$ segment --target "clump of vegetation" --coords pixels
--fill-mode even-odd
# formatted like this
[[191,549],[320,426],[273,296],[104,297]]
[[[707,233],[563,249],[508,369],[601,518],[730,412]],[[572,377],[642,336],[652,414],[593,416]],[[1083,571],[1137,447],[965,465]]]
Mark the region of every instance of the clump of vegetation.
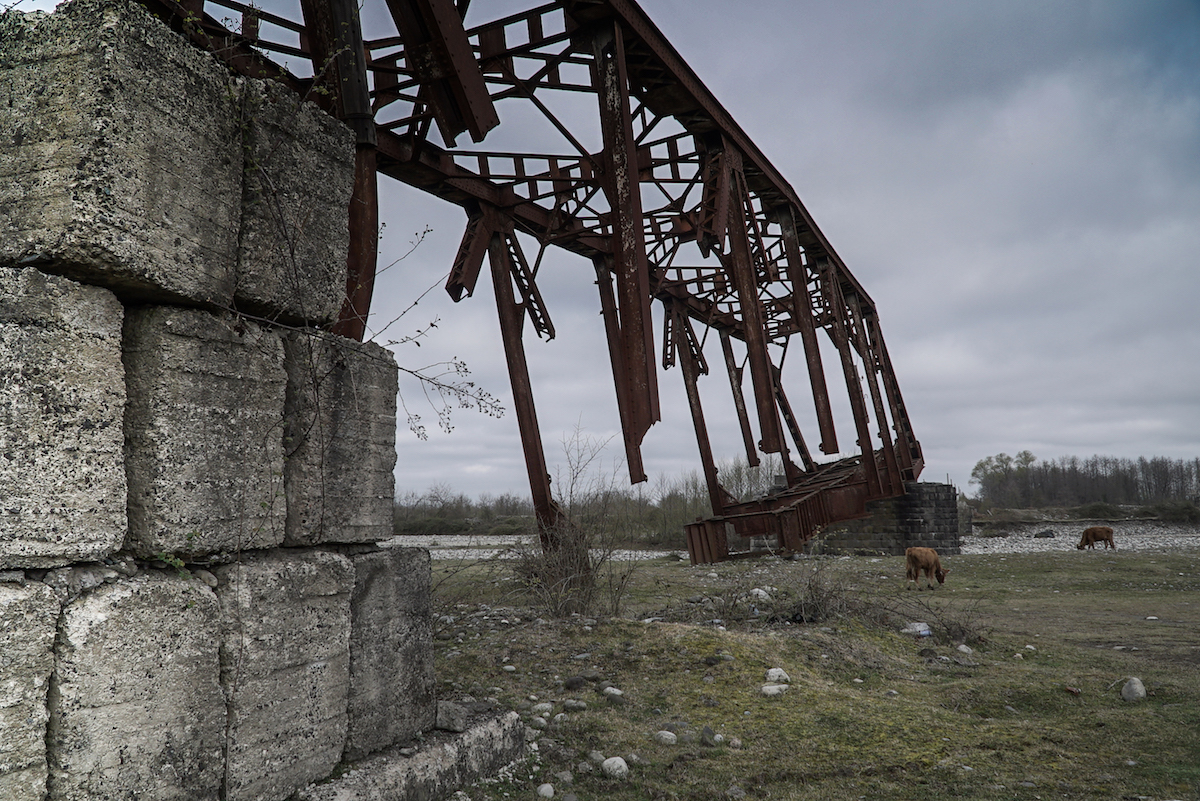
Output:
[[1076,507],[1070,511],[1071,516],[1077,519],[1090,520],[1117,520],[1124,519],[1128,516],[1122,508],[1113,504],[1098,502]]
[[1179,501],[1177,502],[1166,502],[1138,509],[1137,516],[1155,518],[1161,521],[1173,523],[1196,524],[1200,523],[1200,509],[1194,501]]

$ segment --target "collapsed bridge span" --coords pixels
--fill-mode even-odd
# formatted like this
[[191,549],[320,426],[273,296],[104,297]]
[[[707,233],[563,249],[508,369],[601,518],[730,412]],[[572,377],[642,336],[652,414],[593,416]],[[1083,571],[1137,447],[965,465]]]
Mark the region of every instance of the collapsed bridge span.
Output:
[[[687,527],[692,562],[719,561],[729,557],[728,537],[770,536],[781,548],[798,549],[825,524],[864,515],[867,501],[899,495],[923,464],[871,299],[831,246],[789,183],[747,136],[639,6],[629,0],[557,0],[479,25],[466,25],[467,0],[389,0],[359,5],[351,0],[301,0],[301,19],[291,19],[230,0],[143,0],[146,6],[243,74],[280,79],[352,126],[357,138],[356,189],[351,204],[347,299],[335,331],[361,340],[370,306],[378,234],[377,172],[462,206],[468,218],[446,288],[455,301],[471,296],[488,259],[542,545],[553,548],[561,513],[552,496],[522,341],[527,319],[536,336],[552,339],[556,329],[536,283],[543,252],[552,245],[585,257],[596,279],[631,482],[645,481],[641,447],[645,434],[662,416],[657,362],[682,373],[713,514]],[[718,341],[747,460],[756,466],[760,452],[780,455],[787,485],[763,498],[743,502],[722,488],[699,394],[699,379],[711,371],[703,346],[711,334]],[[785,388],[784,363],[796,340],[812,404],[821,461],[813,454]],[[822,331],[852,417],[855,442],[842,457],[822,352]],[[271,59],[283,55],[308,59],[314,78],[297,77]],[[509,137],[502,118],[536,121],[540,136]],[[524,252],[518,232],[538,243],[533,260]],[[656,332],[651,308],[662,306],[662,330]]]

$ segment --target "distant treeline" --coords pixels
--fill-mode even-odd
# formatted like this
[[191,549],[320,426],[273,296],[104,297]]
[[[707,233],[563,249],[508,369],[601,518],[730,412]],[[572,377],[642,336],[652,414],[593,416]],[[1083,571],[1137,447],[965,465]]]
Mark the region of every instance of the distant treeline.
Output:
[[[702,475],[694,471],[680,477],[661,476],[651,482],[629,487],[626,475],[618,469],[603,474],[589,460],[557,477],[554,486],[563,495],[557,499],[574,522],[586,525],[601,525],[619,530],[620,537],[631,543],[677,547],[683,544],[683,525],[711,514],[709,494]],[[527,496],[485,494],[473,499],[441,483],[421,493],[410,491],[401,494],[395,501],[394,527],[397,534],[449,535],[454,534],[516,534],[534,531],[533,507]],[[765,494],[777,473],[783,472],[777,459],[765,456],[761,465],[751,468],[744,459],[734,459],[718,466],[722,485],[735,496],[745,500]]]
[[1161,457],[1120,458],[1096,455],[1086,458],[1064,456],[1054,460],[1039,460],[1027,450],[1012,456],[1002,453],[979,460],[971,473],[971,484],[978,487],[977,498],[985,504],[1003,508],[1071,507],[1100,503],[1106,504],[1151,506],[1161,504],[1200,502],[1200,458],[1186,460]]

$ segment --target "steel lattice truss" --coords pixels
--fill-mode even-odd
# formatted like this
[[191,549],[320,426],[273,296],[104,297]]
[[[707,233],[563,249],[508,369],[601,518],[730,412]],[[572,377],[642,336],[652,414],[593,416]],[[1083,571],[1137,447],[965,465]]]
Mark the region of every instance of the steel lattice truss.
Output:
[[[596,273],[631,481],[645,480],[640,445],[649,427],[661,418],[651,302],[663,305],[662,364],[681,367],[714,515],[687,527],[693,562],[727,558],[727,535],[774,535],[781,547],[798,548],[822,525],[864,514],[866,501],[898,495],[921,471],[922,459],[882,337],[874,304],[830,246],[791,187],[725,111],[639,7],[629,0],[559,0],[470,29],[464,28],[465,0],[386,0],[388,35],[365,40],[353,0],[301,0],[301,20],[292,20],[228,0],[143,0],[150,8],[244,74],[283,80],[353,126],[358,138],[357,183],[352,205],[347,304],[335,331],[361,339],[370,302],[378,223],[377,171],[463,206],[469,219],[446,289],[456,301],[473,293],[486,256],[492,277],[534,501],[545,545],[553,547],[561,513],[552,499],[521,338],[526,317],[537,335],[553,339],[554,325],[535,281],[543,251],[553,245],[587,257]],[[722,489],[712,456],[697,381],[710,370],[701,345],[710,333],[719,338],[748,459],[757,465],[759,451],[782,455],[788,487],[758,500],[741,503]],[[858,455],[819,465],[814,459],[783,389],[781,369],[794,346],[803,352],[822,454],[840,452],[818,338],[822,330],[836,351],[854,420]],[[317,78],[297,78],[271,60],[277,54],[307,58]],[[516,232],[531,236],[540,248],[531,266]],[[750,405],[743,394],[744,368],[749,367]],[[501,125],[500,110],[521,122]],[[511,143],[492,150],[488,140]],[[464,133],[474,144],[459,148]]]

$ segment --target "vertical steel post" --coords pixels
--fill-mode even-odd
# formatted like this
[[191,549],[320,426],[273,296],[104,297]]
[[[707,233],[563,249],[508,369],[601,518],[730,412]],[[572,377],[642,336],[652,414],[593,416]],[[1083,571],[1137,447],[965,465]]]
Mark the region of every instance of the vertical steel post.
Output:
[[696,437],[713,513],[718,516],[724,513],[726,493],[719,483],[718,471],[715,464],[698,389],[698,379],[700,368],[693,346],[694,337],[688,335],[690,324],[688,317],[671,303],[664,313],[669,316],[674,316],[672,331],[682,373]]
[[736,412],[749,466],[756,466],[761,462],[754,442],[742,386],[742,371],[737,366],[735,356],[733,352],[730,333],[727,329],[720,329],[720,338],[725,363],[730,382]]
[[798,323],[806,357],[815,410],[821,437],[820,448],[823,453],[832,454],[838,451],[837,437],[830,402],[812,311],[807,282],[807,269],[800,247],[792,208],[787,206],[780,209],[777,218],[782,230],[782,238],[792,284],[793,313]]
[[601,313],[605,328],[626,456],[626,461],[631,483],[639,483],[647,480],[640,448],[641,441],[646,431],[641,425],[649,416],[648,410],[638,408],[638,403],[644,403],[644,397],[631,391],[629,379],[629,362],[626,356],[607,257],[598,256],[593,258],[601,304]]
[[649,271],[643,231],[643,216],[635,139],[633,134],[623,40],[620,25],[614,22],[601,28],[593,41],[593,84],[598,95],[603,151],[601,155],[604,171],[601,181],[610,209],[612,251],[622,346],[630,394],[637,399],[632,409],[637,421],[638,442],[653,423],[661,419],[651,323]]
[[891,409],[893,425],[900,448],[898,454],[905,480],[916,480],[923,468],[923,457],[919,443],[915,438],[907,412],[879,325],[877,317],[872,316],[869,321],[868,334],[880,360],[881,376]]
[[300,0],[314,74],[329,93],[315,93],[314,97],[328,110],[351,126],[356,136],[355,179],[349,210],[349,249],[347,259],[346,296],[337,321],[331,329],[337,334],[361,341],[364,337],[373,291],[377,261],[378,235],[378,198],[375,124],[369,96],[363,39],[357,4],[352,0]]
[[552,497],[548,470],[538,424],[522,337],[524,311],[515,301],[508,248],[502,233],[497,232],[492,234],[489,246],[489,258],[502,337],[514,400],[514,404],[523,447],[533,503],[543,550],[555,550],[560,544],[558,534],[563,515]]
[[739,300],[745,341],[747,349],[758,416],[761,439],[759,446],[764,453],[777,453],[784,447],[774,395],[774,384],[768,352],[755,268],[747,232],[745,216],[745,186],[741,171],[741,159],[736,150],[727,150],[725,155],[731,169],[728,235],[730,244],[731,278]]
[[848,394],[855,422],[858,446],[862,455],[862,464],[869,497],[881,497],[882,493],[871,437],[866,406],[856,368],[853,362],[847,326],[847,309],[836,268],[826,257],[820,257],[821,280],[831,312],[830,334],[840,355]]
[[857,297],[851,297],[848,302],[854,315],[852,330],[857,349],[863,361],[865,372],[864,380],[867,385],[874,409],[881,449],[887,474],[883,489],[888,494],[898,494],[903,492],[902,480],[891,437],[887,429],[887,417],[877,380],[878,366],[876,356],[867,339],[863,308]]

